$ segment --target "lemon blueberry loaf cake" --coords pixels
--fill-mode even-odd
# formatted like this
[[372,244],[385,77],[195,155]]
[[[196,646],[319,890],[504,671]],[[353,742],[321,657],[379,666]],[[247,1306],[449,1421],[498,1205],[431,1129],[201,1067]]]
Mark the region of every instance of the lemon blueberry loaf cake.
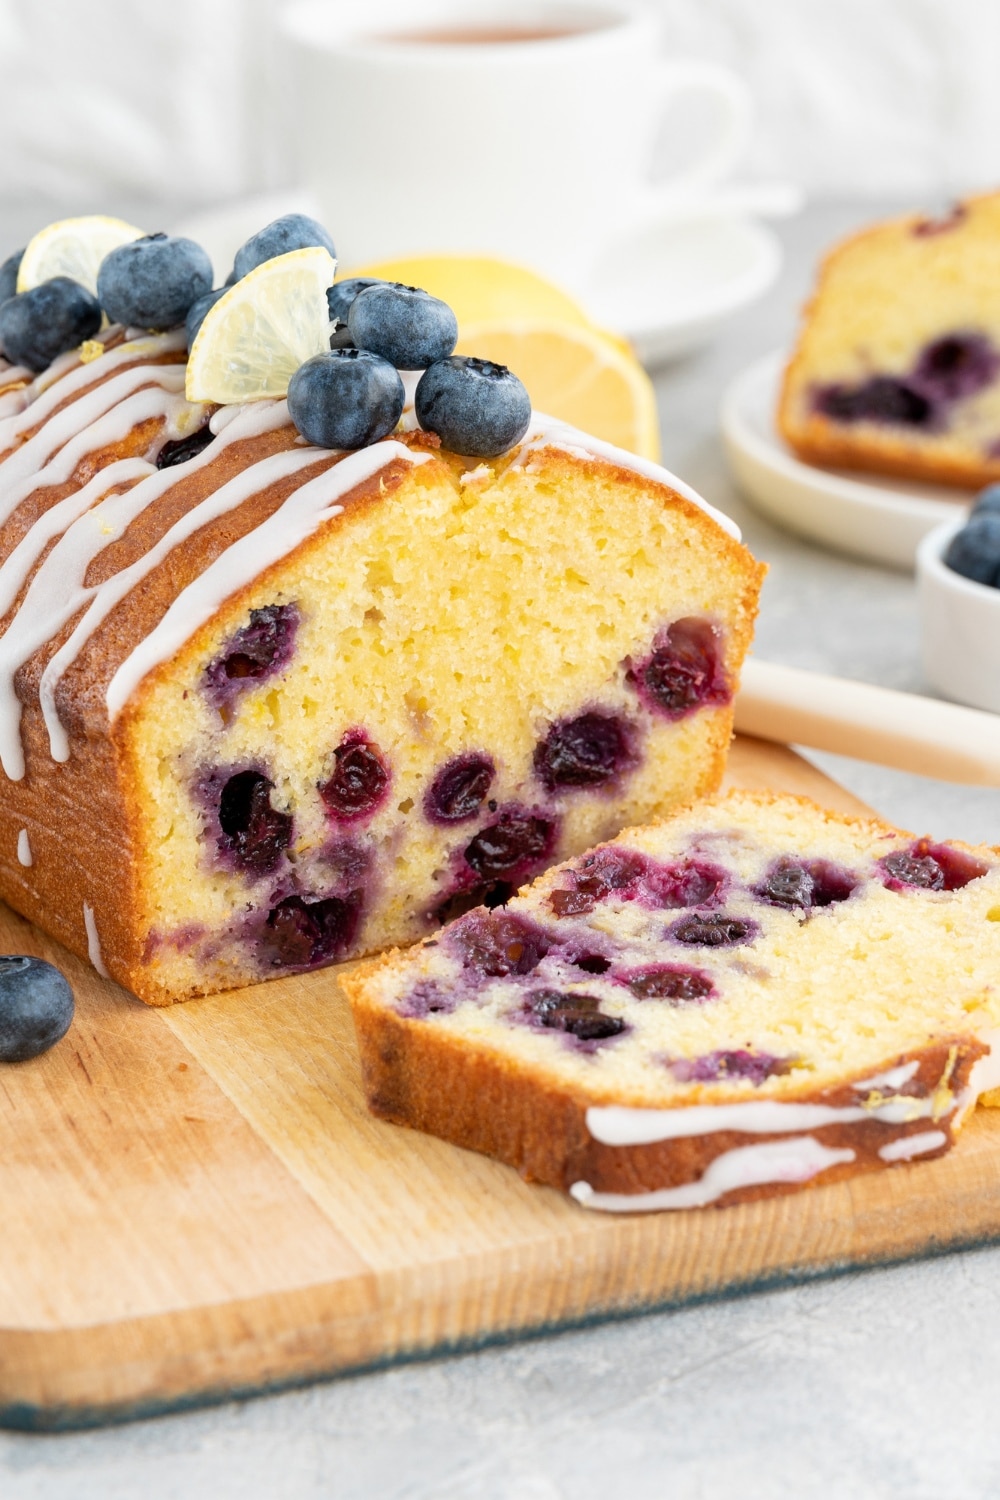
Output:
[[[531,413],[522,385],[501,366],[452,356],[454,317],[424,292],[378,284],[359,289],[333,339],[326,293],[335,271],[324,231],[295,216],[249,241],[233,285],[213,293],[197,245],[136,231],[102,254],[89,290],[50,294],[44,325],[64,347],[39,374],[31,285],[0,305],[0,342],[18,367],[0,413],[0,893],[16,908],[152,1004],[299,971],[418,938],[469,906],[499,904],[545,866],[719,784],[731,730],[733,696],[752,629],[761,572],[731,524],[665,471]],[[80,347],[75,319],[81,294],[119,319]]]
[[870,228],[836,247],[825,260],[784,380],[778,411],[779,430],[795,451],[807,461],[975,488],[1000,477],[1000,301],[996,273],[997,248],[1000,243],[1000,193],[969,200],[938,221],[913,214]]
[[550,870],[500,911],[475,910],[403,954],[385,955],[343,977],[359,1035],[368,1103],[376,1114],[501,1158],[532,1179],[567,1189],[584,1205],[612,1210],[678,1208],[735,1202],[943,1153],[977,1094],[1000,1081],[989,1048],[1000,1035],[1000,851],[915,839],[877,821],[837,816],[797,797],[740,792],[698,803]]

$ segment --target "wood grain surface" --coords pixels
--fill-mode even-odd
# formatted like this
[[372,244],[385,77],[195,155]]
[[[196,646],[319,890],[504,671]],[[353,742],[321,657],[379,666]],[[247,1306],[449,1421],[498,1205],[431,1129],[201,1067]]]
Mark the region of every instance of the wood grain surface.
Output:
[[[333,969],[162,1010],[149,1010],[0,907],[0,950],[48,956],[69,974],[78,1002],[68,1038],[42,1059],[0,1070],[0,1424],[46,1428],[101,1422],[612,1315],[1000,1237],[1000,1112],[980,1111],[948,1157],[737,1208],[621,1217],[588,1213],[551,1189],[527,1185],[501,1164],[369,1117],[364,1107],[349,1011]],[[730,784],[802,791],[835,808],[858,810],[855,799],[785,748],[742,738],[732,748]]]

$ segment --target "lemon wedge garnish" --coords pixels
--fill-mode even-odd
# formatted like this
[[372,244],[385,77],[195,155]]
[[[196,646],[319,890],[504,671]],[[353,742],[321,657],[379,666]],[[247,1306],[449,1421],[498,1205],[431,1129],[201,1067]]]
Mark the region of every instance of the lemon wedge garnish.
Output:
[[584,327],[591,326],[588,316],[566,292],[525,267],[490,257],[453,255],[430,255],[377,262],[344,272],[337,280],[358,277],[370,277],[418,287],[447,303],[452,309],[460,325],[517,321],[558,322]]
[[456,353],[486,358],[509,367],[526,385],[534,408],[637,455],[656,461],[660,458],[659,428],[654,390],[648,376],[622,340],[599,329],[556,322],[523,321],[461,325]]
[[29,242],[25,250],[18,270],[17,289],[18,293],[32,289],[55,276],[66,276],[81,284],[92,294],[96,295],[98,270],[102,261],[109,252],[121,245],[143,237],[145,231],[117,218],[102,216],[84,216],[55,222],[38,232]]
[[190,349],[186,379],[186,396],[189,401],[228,404],[285,396],[291,376],[306,360],[329,349],[330,323],[326,292],[334,278],[336,262],[324,247],[309,247],[292,251],[264,262],[238,281],[209,310]]

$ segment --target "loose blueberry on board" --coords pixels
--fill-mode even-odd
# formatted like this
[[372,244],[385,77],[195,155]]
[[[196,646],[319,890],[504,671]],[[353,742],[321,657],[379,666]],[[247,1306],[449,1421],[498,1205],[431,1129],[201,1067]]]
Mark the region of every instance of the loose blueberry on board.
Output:
[[0,266],[0,303],[14,296],[17,290],[17,275],[24,252],[24,247],[10,255]]
[[396,283],[380,282],[360,290],[350,303],[347,319],[350,332],[355,344],[387,360],[398,369],[411,370],[423,369],[451,354],[458,337],[457,318],[447,304],[422,290]]
[[124,244],[111,251],[100,264],[97,282],[98,298],[109,318],[126,326],[157,330],[168,329],[183,324],[193,304],[212,289],[212,264],[206,252],[192,240],[158,233]]
[[363,733],[347,735],[334,753],[334,768],[332,774],[318,789],[326,808],[341,822],[351,822],[371,816],[384,801],[390,782],[390,772],[377,745],[367,740]]
[[99,302],[81,285],[67,277],[59,276],[4,301],[0,306],[0,344],[8,359],[37,373],[46,369],[57,356],[94,337],[101,327],[101,308]]
[[494,458],[507,451],[524,436],[530,422],[531,406],[529,395],[521,381],[504,366],[473,357],[452,355],[429,366],[418,383],[415,394],[415,411],[421,427],[438,435],[445,447],[463,455]]
[[436,774],[424,799],[424,810],[429,822],[441,824],[458,823],[475,817],[489,790],[495,775],[495,766],[491,757],[481,752],[467,752],[453,758]]
[[237,868],[246,874],[257,876],[272,872],[292,839],[293,817],[273,808],[270,799],[273,783],[261,773],[250,770],[232,775],[224,785],[219,802],[218,820],[221,833],[218,842],[220,853],[230,855]]
[[533,758],[533,770],[550,793],[561,787],[592,787],[606,784],[628,765],[632,758],[628,729],[622,720],[612,713],[588,712],[573,719],[560,721],[551,726],[545,739],[536,745]]
[[314,219],[301,213],[291,213],[278,218],[250,237],[236,253],[232,274],[234,282],[243,278],[257,266],[271,259],[295,250],[317,246],[324,248],[335,258],[336,253],[333,241],[326,229]]
[[336,282],[327,290],[327,298],[330,320],[347,324],[351,306],[358,294],[369,287],[388,284],[381,278],[355,277]]
[[[972,515],[967,523],[952,539],[943,556],[947,567],[966,578],[991,587],[1000,587],[1000,512],[988,508]],[[0,307],[0,339],[3,333],[2,321],[4,309]]]
[[289,413],[298,430],[308,442],[330,449],[359,449],[381,440],[394,430],[402,413],[405,397],[402,381],[393,365],[373,353],[355,348],[340,348],[314,356],[296,370],[289,383],[287,396]]
[[191,305],[185,317],[186,346],[189,352],[193,344],[196,336],[207,313],[214,304],[224,295],[228,288],[223,287],[215,290],[211,290],[200,296]]
[[985,514],[995,514],[1000,515],[1000,483],[989,486],[979,493],[972,507],[969,519]]
[[867,421],[921,428],[932,426],[935,413],[932,401],[911,383],[888,376],[875,376],[858,386],[832,385],[818,392],[815,398],[816,411],[834,421],[848,423]]
[[711,916],[692,915],[682,919],[670,928],[667,935],[674,940],[690,946],[719,947],[732,946],[752,941],[757,933],[757,925],[752,921],[719,914]]
[[530,995],[527,1006],[528,1018],[546,1028],[567,1033],[582,1041],[602,1041],[626,1031],[626,1023],[621,1018],[610,1016],[600,1011],[598,998],[590,995],[541,988]]
[[207,422],[203,427],[191,433],[187,437],[166,442],[159,451],[156,458],[156,467],[161,470],[183,464],[195,458],[209,446],[215,437]]
[[21,1062],[36,1057],[50,1048],[64,1036],[70,1026],[74,1012],[74,1001],[71,987],[60,971],[45,961],[30,956],[0,956],[0,1062]]

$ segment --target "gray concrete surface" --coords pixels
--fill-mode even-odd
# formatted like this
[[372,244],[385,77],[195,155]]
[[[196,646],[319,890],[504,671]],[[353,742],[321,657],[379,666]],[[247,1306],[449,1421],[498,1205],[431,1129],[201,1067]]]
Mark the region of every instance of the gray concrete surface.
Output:
[[[877,1500],[1000,1497],[1000,1248],[977,1251],[664,1313],[110,1430],[48,1437],[0,1433],[0,1500],[458,1500],[776,1500],[781,1497]],[[917,657],[913,581],[820,551],[779,532],[753,513],[731,488],[717,436],[716,411],[724,385],[752,359],[788,340],[818,252],[836,235],[872,215],[860,205],[826,205],[781,228],[789,253],[788,271],[772,295],[738,318],[712,348],[657,375],[666,461],[741,522],[751,546],[771,564],[756,647],[762,657],[913,690],[924,690]],[[919,831],[1000,842],[1000,795],[949,786],[825,755],[815,759],[886,815]],[[54,214],[33,205],[15,205],[2,223],[0,254]],[[119,203],[107,206],[142,223],[177,217]]]

